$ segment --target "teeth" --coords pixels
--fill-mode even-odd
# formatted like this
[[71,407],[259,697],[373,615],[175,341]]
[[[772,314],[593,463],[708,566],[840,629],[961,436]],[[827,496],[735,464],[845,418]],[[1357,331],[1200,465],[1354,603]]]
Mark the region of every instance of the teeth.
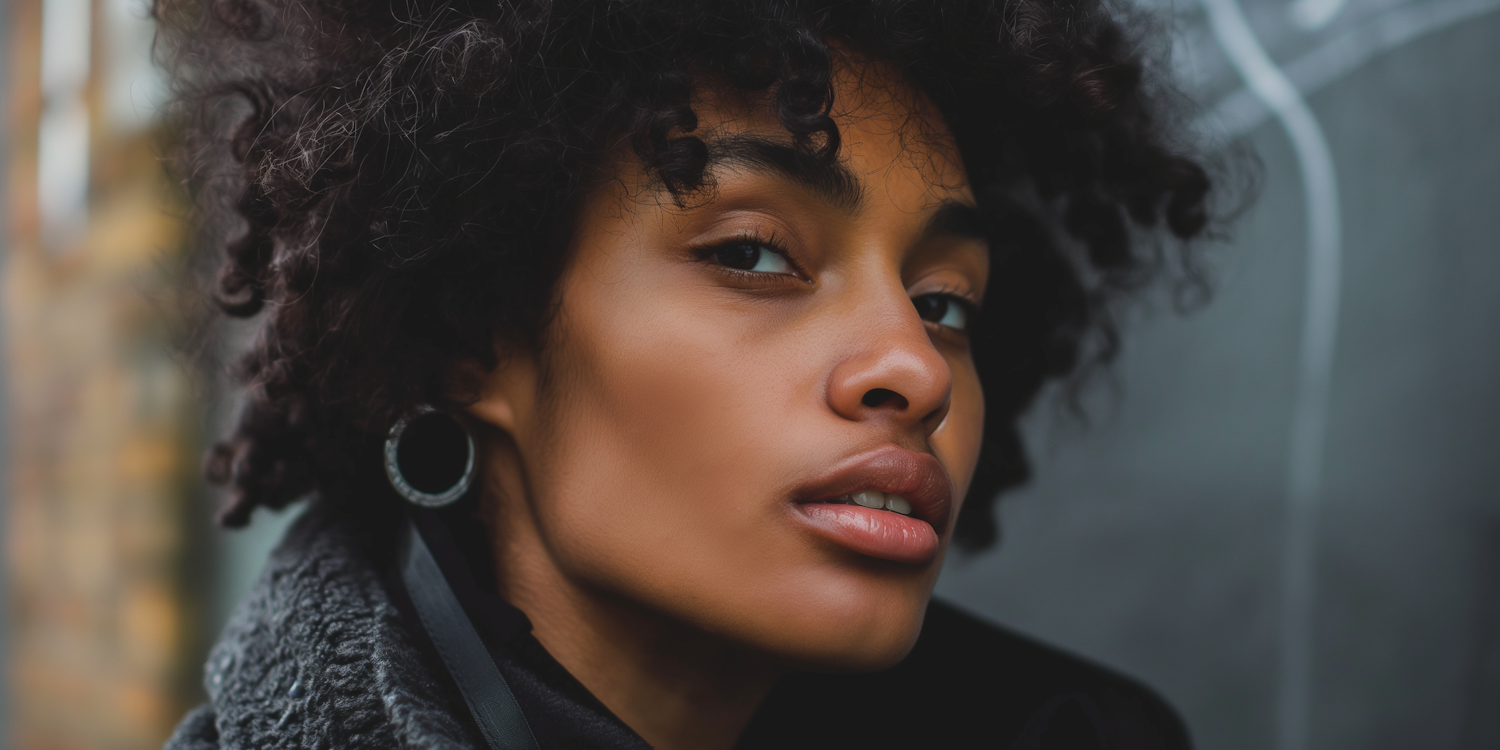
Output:
[[907,516],[911,516],[913,509],[910,501],[900,495],[888,494],[874,490],[868,490],[846,495],[842,495],[830,502],[840,504],[852,504],[874,509],[883,509]]
[[912,511],[912,507],[909,501],[902,496],[891,494],[885,495],[885,509],[904,515],[911,515]]

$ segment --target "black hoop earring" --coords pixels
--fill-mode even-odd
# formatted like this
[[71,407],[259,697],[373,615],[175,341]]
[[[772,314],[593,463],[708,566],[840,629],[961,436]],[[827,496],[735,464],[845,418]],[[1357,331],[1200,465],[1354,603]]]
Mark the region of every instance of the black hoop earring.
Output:
[[470,489],[474,477],[477,451],[473,437],[457,419],[428,405],[421,405],[413,414],[398,421],[391,429],[385,444],[385,467],[388,478],[395,491],[411,503],[426,508],[441,508],[458,500]]

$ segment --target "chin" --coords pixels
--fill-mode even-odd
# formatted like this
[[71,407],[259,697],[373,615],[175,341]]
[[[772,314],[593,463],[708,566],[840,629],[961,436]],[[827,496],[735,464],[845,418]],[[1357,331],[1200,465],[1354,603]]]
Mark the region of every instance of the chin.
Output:
[[[796,667],[805,670],[825,672],[872,672],[886,669],[901,661],[911,650],[920,632],[923,612],[919,610],[916,616],[901,622],[882,621],[868,624],[844,621],[832,629],[824,628],[796,635],[803,636],[805,646],[787,660]],[[861,637],[851,637],[847,632],[851,629],[861,631]]]
[[[904,658],[914,645],[921,630],[931,589],[925,575],[917,580],[895,580],[886,572],[864,586],[819,587],[795,598],[791,606],[784,604],[775,611],[762,610],[756,633],[747,633],[751,642],[760,641],[759,647],[794,669],[824,672],[871,672],[889,668]],[[903,582],[908,586],[891,586]]]

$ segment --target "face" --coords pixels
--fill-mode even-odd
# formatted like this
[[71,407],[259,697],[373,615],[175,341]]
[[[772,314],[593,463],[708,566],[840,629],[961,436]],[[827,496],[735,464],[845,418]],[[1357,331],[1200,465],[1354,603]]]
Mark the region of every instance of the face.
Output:
[[557,312],[539,352],[514,354],[487,379],[470,414],[482,422],[503,592],[537,621],[554,615],[545,599],[559,588],[639,610],[792,664],[838,669],[879,669],[903,657],[914,641],[977,458],[984,405],[964,327],[983,296],[989,263],[966,177],[942,121],[914,91],[887,70],[854,61],[837,69],[834,116],[843,139],[837,168],[809,171],[791,157],[789,135],[759,100],[707,92],[695,106],[711,153],[710,190],[678,205],[622,149],[615,175],[583,205],[569,259],[557,291]]

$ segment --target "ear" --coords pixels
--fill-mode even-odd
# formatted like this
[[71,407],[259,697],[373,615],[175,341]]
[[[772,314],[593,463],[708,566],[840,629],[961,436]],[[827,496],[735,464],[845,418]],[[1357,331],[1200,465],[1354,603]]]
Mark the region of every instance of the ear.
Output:
[[495,368],[485,371],[476,363],[467,363],[460,366],[460,376],[465,382],[473,384],[473,397],[463,411],[471,418],[517,438],[518,430],[524,430],[531,424],[537,397],[537,366],[534,354],[528,350],[518,348],[508,351]]

